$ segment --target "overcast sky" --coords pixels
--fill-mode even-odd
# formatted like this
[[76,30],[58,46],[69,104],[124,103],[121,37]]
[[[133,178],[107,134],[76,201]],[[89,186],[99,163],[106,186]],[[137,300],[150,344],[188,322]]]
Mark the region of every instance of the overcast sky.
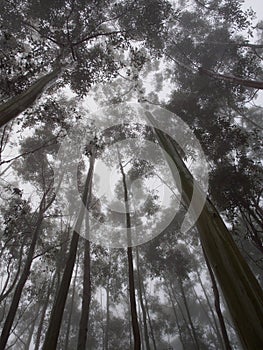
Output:
[[244,7],[251,7],[257,14],[258,19],[263,19],[263,1],[261,0],[245,0],[244,5]]

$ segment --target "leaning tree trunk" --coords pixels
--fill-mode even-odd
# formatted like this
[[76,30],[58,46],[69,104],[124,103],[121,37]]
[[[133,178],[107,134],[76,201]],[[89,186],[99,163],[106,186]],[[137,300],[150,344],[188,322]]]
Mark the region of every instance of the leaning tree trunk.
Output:
[[138,317],[136,305],[135,286],[134,277],[133,254],[132,246],[131,241],[131,235],[129,231],[131,227],[131,220],[129,211],[128,198],[128,193],[126,180],[126,176],[119,155],[120,170],[122,175],[124,194],[124,198],[126,213],[127,240],[128,247],[127,248],[128,267],[129,285],[129,294],[131,310],[132,325],[134,341],[134,350],[141,350],[141,342],[139,326],[138,321]]
[[1,127],[18,116],[22,112],[32,105],[42,93],[45,89],[53,80],[57,78],[57,77],[61,71],[61,67],[59,66],[55,68],[51,72],[38,79],[25,91],[21,93],[21,94],[10,99],[6,102],[0,105],[0,127]]
[[32,263],[36,246],[40,231],[41,225],[43,218],[45,212],[53,202],[56,196],[53,196],[49,203],[44,207],[45,200],[46,196],[45,192],[41,201],[38,217],[32,237],[32,239],[27,255],[24,267],[15,289],[11,304],[3,327],[2,332],[0,339],[0,350],[4,350],[11,332],[12,327],[18,308],[24,286],[29,276]]
[[[215,207],[209,199],[206,199],[204,207],[200,215],[197,220],[197,227],[199,232],[201,243],[207,258],[213,269],[222,291],[238,334],[244,348],[251,350],[257,350],[261,348],[263,343],[263,294],[258,282],[240,252],[231,235]],[[146,112],[147,116],[154,128],[158,140],[160,144],[170,156],[172,160],[166,159],[169,165],[173,174],[179,173],[181,180],[182,196],[187,205],[190,204],[194,186],[194,180],[192,175],[184,163],[174,143],[163,132],[159,130],[156,122],[150,113]],[[195,183],[198,193],[198,199],[193,204],[195,209],[197,209],[201,200],[204,196],[202,191]]]
[[[43,350],[55,350],[57,345],[58,338],[65,306],[72,275],[74,266],[75,264],[79,239],[79,233],[74,229],[71,241],[69,253],[64,271],[59,289],[52,309],[50,320],[44,343]],[[90,194],[91,190],[93,173],[95,158],[95,152],[91,152],[89,171],[86,179],[84,191],[82,198],[82,201],[86,207],[90,201]],[[82,206],[76,223],[76,227],[80,228],[85,214],[83,207]]]
[[263,89],[263,81],[253,80],[245,79],[230,75],[220,74],[204,68],[200,67],[199,69],[199,73],[202,75],[205,75],[213,78],[219,80],[221,80],[235,84],[241,85],[247,87],[249,87],[257,89]]

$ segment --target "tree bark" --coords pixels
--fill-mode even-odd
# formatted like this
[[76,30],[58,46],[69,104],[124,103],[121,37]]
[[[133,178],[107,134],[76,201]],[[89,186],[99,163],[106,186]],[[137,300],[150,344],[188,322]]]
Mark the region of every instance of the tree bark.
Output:
[[[55,350],[57,346],[57,343],[62,320],[64,310],[69,288],[74,267],[76,259],[77,250],[79,238],[79,233],[74,229],[71,241],[69,253],[64,271],[58,293],[55,300],[52,310],[48,329],[46,335],[43,347],[43,350]],[[82,198],[83,203],[86,205],[90,202],[90,194],[91,190],[93,173],[95,158],[95,152],[91,152],[90,163],[89,171],[86,179],[84,191]],[[76,224],[76,227],[80,228],[84,217],[85,212],[83,208],[81,208]]]
[[24,111],[33,104],[42,93],[47,86],[58,76],[61,71],[61,67],[56,67],[53,71],[38,79],[25,91],[21,93],[21,94],[10,99],[6,102],[0,105],[0,127],[4,126],[7,123],[17,117],[20,113]]
[[[263,294],[258,282],[240,252],[227,228],[215,207],[209,199],[206,199],[204,207],[196,223],[199,232],[201,243],[210,264],[216,276],[224,296],[235,326],[242,344],[245,349],[256,350],[261,348],[263,343]],[[146,112],[148,118],[154,127],[157,138],[160,144],[170,156],[172,161],[167,160],[173,174],[178,171],[181,179],[182,193],[183,199],[188,206],[190,204],[194,186],[194,182],[193,177],[184,163],[179,153],[170,139],[159,130],[157,124],[150,113]],[[203,191],[195,184],[200,200],[198,198],[193,204],[196,209],[204,196]]]

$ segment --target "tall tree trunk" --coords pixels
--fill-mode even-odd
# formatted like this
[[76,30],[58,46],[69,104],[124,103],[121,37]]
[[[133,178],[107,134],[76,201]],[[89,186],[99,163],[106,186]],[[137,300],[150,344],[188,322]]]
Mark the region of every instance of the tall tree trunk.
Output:
[[195,290],[194,286],[191,287],[193,288],[191,288],[195,297],[198,301],[199,304],[203,311],[206,315],[207,317],[207,319],[212,329],[216,335],[219,343],[220,343],[221,349],[225,349],[224,343],[221,335],[217,326],[217,324],[215,327],[215,325],[211,319],[209,315],[208,311],[204,306],[202,301],[200,297]]
[[167,291],[170,301],[172,305],[173,310],[176,322],[178,330],[180,342],[181,342],[183,350],[185,350],[186,349],[183,338],[183,335],[179,319],[173,298],[173,297],[168,286],[166,286]]
[[74,305],[75,298],[76,284],[77,276],[78,272],[79,260],[79,254],[77,259],[75,273],[73,280],[72,291],[72,295],[71,300],[69,313],[67,322],[66,339],[65,337],[64,349],[67,350],[69,349],[69,339],[71,326],[71,322]]
[[109,350],[109,343],[108,345],[109,339],[109,330],[110,312],[110,308],[109,310],[110,304],[110,287],[111,269],[111,256],[110,254],[109,261],[109,270],[107,282],[106,289],[106,316],[105,335],[104,342],[105,346],[105,350]]
[[15,118],[33,104],[42,93],[47,86],[58,76],[61,71],[61,67],[57,67],[49,73],[42,77],[38,79],[25,91],[21,93],[21,94],[10,99],[6,102],[0,105],[0,128],[4,125]]
[[187,320],[183,309],[178,299],[174,290],[174,288],[171,281],[170,280],[168,290],[170,287],[171,293],[171,294],[176,302],[181,314],[185,324],[185,326],[188,332],[189,336],[190,337],[194,345],[195,344],[195,340],[191,331],[191,329]]
[[217,335],[219,340],[222,345],[222,347],[224,347],[223,340],[222,336],[219,330],[215,314],[211,304],[210,301],[209,297],[204,286],[202,281],[198,269],[197,272],[198,280],[200,284],[206,299],[209,309],[211,313],[215,328],[216,332]]
[[222,334],[223,337],[226,350],[231,350],[232,348],[230,344],[230,343],[227,332],[226,327],[223,316],[221,311],[220,302],[220,298],[215,277],[213,271],[207,258],[205,253],[204,251],[204,255],[207,266],[211,280],[212,284],[213,294],[214,292],[215,309],[217,313]]
[[[71,241],[70,248],[64,271],[59,289],[52,310],[48,329],[46,335],[43,347],[43,350],[55,350],[57,345],[58,338],[62,320],[64,310],[69,288],[74,267],[76,258],[78,244],[79,238],[79,233],[74,229]],[[90,201],[90,194],[91,190],[93,173],[95,158],[95,151],[91,153],[89,171],[86,179],[84,191],[82,198],[82,202],[87,206]],[[76,224],[76,227],[80,228],[83,220],[84,219],[85,209],[82,207],[78,216]]]
[[[83,288],[82,303],[81,316],[79,326],[78,341],[77,350],[85,350],[86,348],[87,336],[89,316],[91,296],[91,278],[90,263],[91,265],[90,256],[90,242],[87,238],[84,243],[84,264]],[[86,231],[89,230],[88,223],[88,217],[86,223]]]
[[126,180],[126,176],[119,155],[120,169],[122,175],[124,194],[124,198],[126,213],[127,240],[128,245],[127,250],[128,264],[129,286],[129,294],[131,309],[132,324],[134,341],[134,350],[141,350],[141,343],[140,332],[139,328],[137,311],[136,304],[134,274],[133,257],[133,253],[131,245],[131,236],[129,230],[131,227],[131,220],[129,211],[128,198],[128,193]]
[[142,292],[142,286],[143,282],[141,278],[140,267],[140,263],[138,247],[136,247],[137,268],[138,280],[138,291],[139,299],[141,307],[143,320],[144,334],[146,349],[147,350],[151,350],[150,347],[148,330],[147,323],[147,317],[143,299]]
[[41,337],[42,332],[45,318],[50,298],[51,292],[55,283],[56,275],[55,273],[51,283],[48,287],[47,290],[47,294],[45,298],[45,301],[42,308],[41,313],[41,314],[35,340],[34,350],[39,350],[40,345]]
[[182,297],[185,308],[192,333],[195,344],[196,349],[200,349],[198,338],[196,332],[192,319],[188,305],[188,304],[185,293],[184,289],[183,282],[179,276],[178,277],[178,282]]
[[[263,294],[259,284],[239,250],[225,224],[214,206],[207,198],[204,207],[200,215],[197,220],[197,226],[199,233],[202,246],[220,285],[239,337],[245,349],[256,350],[261,349],[263,342]],[[159,130],[157,124],[150,113],[146,112],[148,118],[155,129],[156,134],[160,144],[170,156],[172,161],[167,160],[173,174],[179,173],[181,180],[182,195],[186,205],[190,204],[194,186],[194,182],[193,177],[184,163],[173,142]],[[199,197],[192,206],[197,210],[205,195],[195,182],[196,191]]]
[[146,293],[145,288],[143,283],[142,286],[141,284],[144,299],[145,303],[145,307],[148,319],[149,325],[151,336],[152,341],[153,345],[153,349],[156,350],[157,350],[156,342],[155,339],[154,332],[150,315],[148,305]]
[[25,345],[25,350],[30,350],[30,346],[32,339],[34,331],[37,321],[39,314],[40,308],[40,304],[38,303],[34,318],[30,326],[28,335]]
[[6,346],[11,330],[15,317],[17,311],[24,286],[28,278],[30,271],[39,234],[44,213],[49,207],[55,199],[55,196],[53,196],[49,203],[44,208],[44,204],[46,199],[46,192],[41,201],[38,217],[32,236],[32,240],[28,251],[24,267],[15,289],[11,304],[3,327],[2,332],[0,339],[0,350],[4,350]]
[[230,75],[220,74],[204,68],[200,67],[199,69],[199,73],[202,75],[204,75],[220,80],[226,81],[234,84],[238,84],[247,87],[249,87],[257,89],[263,89],[263,81],[261,81],[245,79]]

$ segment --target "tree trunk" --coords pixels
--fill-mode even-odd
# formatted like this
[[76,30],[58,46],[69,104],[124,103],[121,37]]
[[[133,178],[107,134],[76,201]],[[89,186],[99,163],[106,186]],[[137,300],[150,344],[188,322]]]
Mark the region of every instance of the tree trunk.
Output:
[[263,89],[263,81],[261,81],[245,79],[234,76],[222,74],[217,73],[207,69],[200,67],[199,69],[199,73],[202,75],[204,75],[220,80],[226,81],[231,83],[253,88],[258,89]]
[[182,297],[185,308],[192,333],[196,348],[197,349],[199,350],[200,348],[198,339],[194,325],[192,319],[188,305],[188,303],[185,294],[184,289],[183,282],[179,276],[178,278],[178,282]]
[[197,271],[198,280],[200,284],[206,299],[209,309],[211,313],[215,328],[216,333],[220,342],[222,346],[222,349],[224,346],[222,336],[219,330],[215,314],[209,299],[209,297],[204,286],[199,273],[197,269],[196,273]]
[[154,332],[151,319],[150,317],[148,305],[146,294],[144,286],[144,284],[141,285],[142,289],[143,295],[145,302],[145,307],[148,319],[149,325],[151,336],[152,341],[153,345],[153,349],[156,350],[157,350],[156,342],[155,339]]
[[55,274],[52,280],[51,285],[48,286],[46,298],[43,306],[42,309],[38,327],[36,337],[34,348],[34,350],[39,350],[40,345],[41,335],[45,318],[46,313],[48,306],[51,293],[52,290],[55,283],[55,280],[56,274]]
[[61,67],[56,67],[53,71],[38,79],[25,91],[21,93],[21,94],[10,99],[6,102],[0,105],[0,127],[4,126],[7,123],[17,117],[20,113],[24,111],[33,104],[42,93],[47,86],[58,76],[61,71]]
[[109,310],[110,304],[110,286],[111,268],[111,256],[110,254],[109,261],[109,272],[107,281],[106,292],[106,318],[105,335],[105,339],[104,337],[105,343],[105,350],[109,350],[108,341],[109,343],[109,329],[110,313],[109,315],[110,309]]
[[131,239],[129,230],[131,227],[131,222],[129,210],[128,199],[128,193],[126,181],[126,178],[122,164],[119,155],[120,169],[122,175],[124,194],[124,198],[126,213],[127,240],[128,244],[127,251],[128,264],[129,286],[129,294],[131,310],[132,324],[133,333],[134,341],[134,350],[141,350],[141,341],[139,328],[137,311],[136,304],[135,288],[134,277],[133,254],[131,244]]
[[176,322],[178,330],[180,342],[181,342],[183,350],[185,350],[186,349],[183,338],[182,331],[179,319],[178,317],[176,308],[174,302],[173,297],[170,291],[168,286],[166,286],[167,292],[170,299],[170,301],[172,305],[173,310]]
[[145,340],[146,350],[151,350],[150,347],[148,330],[147,323],[147,317],[143,299],[142,292],[142,286],[143,282],[141,278],[140,270],[140,266],[139,255],[138,247],[136,247],[137,268],[138,280],[138,293],[141,307],[143,320],[144,334]]
[[[72,275],[75,263],[76,257],[79,238],[79,233],[74,229],[71,241],[69,253],[64,271],[59,289],[52,310],[48,329],[46,335],[43,347],[43,350],[55,350],[57,345],[58,338],[62,320],[64,310]],[[90,202],[90,194],[91,190],[93,173],[95,157],[95,152],[91,152],[89,172],[86,179],[84,191],[82,198],[82,202],[86,205]],[[83,207],[82,207],[78,216],[76,224],[76,227],[80,228],[84,217],[85,212]]]
[[16,286],[10,307],[3,328],[0,340],[0,350],[4,350],[6,346],[11,330],[15,317],[17,311],[24,286],[28,278],[30,271],[39,234],[44,213],[49,207],[55,199],[55,196],[51,199],[47,206],[43,208],[45,200],[46,194],[45,192],[41,201],[38,217],[32,237],[32,239],[27,255],[25,263],[24,268]]
[[71,322],[74,305],[75,297],[76,283],[78,271],[79,261],[79,254],[77,259],[75,273],[73,280],[72,293],[69,313],[67,323],[66,337],[65,340],[64,349],[67,350],[69,349],[69,339],[71,326]]
[[[245,349],[256,350],[261,349],[263,342],[263,294],[258,282],[237,247],[230,233],[224,223],[218,212],[209,199],[206,199],[206,202],[196,224],[199,232],[201,243],[210,264],[213,269],[223,293],[229,310],[241,341]],[[173,161],[167,160],[173,174],[179,172],[181,180],[182,196],[187,205],[190,204],[194,186],[194,181],[192,176],[183,161],[175,146],[168,137],[158,130],[158,126],[150,113],[146,112],[148,118],[154,127],[157,138],[160,144],[170,156]],[[198,209],[199,204],[205,196],[202,191],[195,182],[195,187],[199,198],[193,203],[194,209]]]
[[[77,349],[80,350],[85,350],[86,348],[87,336],[89,316],[91,296],[91,284],[90,261],[90,243],[87,238],[84,243],[84,265],[83,288],[82,303],[81,316],[79,326],[78,342]],[[88,223],[88,218],[86,221],[86,230],[89,230]]]
[[217,313],[222,334],[223,337],[226,350],[230,350],[232,349],[228,336],[224,320],[221,310],[220,305],[220,298],[215,277],[213,271],[207,258],[205,253],[204,251],[204,255],[207,266],[209,273],[211,279],[214,296],[215,309]]

